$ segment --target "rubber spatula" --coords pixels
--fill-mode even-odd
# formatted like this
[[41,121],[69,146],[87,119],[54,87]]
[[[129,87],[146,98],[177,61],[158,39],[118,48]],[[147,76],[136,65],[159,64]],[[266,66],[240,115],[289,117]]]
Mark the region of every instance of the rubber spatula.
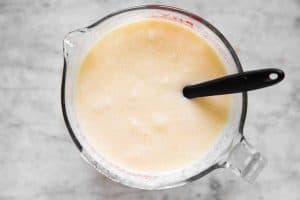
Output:
[[279,69],[273,68],[266,68],[268,69],[253,70],[229,75],[197,84],[185,86],[183,89],[183,95],[188,98],[193,98],[209,96],[229,94],[236,93],[244,92],[258,89],[270,86],[275,84],[281,81],[285,76],[283,71]]

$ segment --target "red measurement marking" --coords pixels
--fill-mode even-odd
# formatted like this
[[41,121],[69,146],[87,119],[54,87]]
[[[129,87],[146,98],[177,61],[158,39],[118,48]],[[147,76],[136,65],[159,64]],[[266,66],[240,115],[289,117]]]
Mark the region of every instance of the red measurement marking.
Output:
[[189,20],[183,19],[177,16],[165,13],[160,13],[162,14],[157,14],[150,16],[153,18],[161,18],[166,19],[168,20],[177,22],[190,27],[193,28],[194,24],[190,21]]

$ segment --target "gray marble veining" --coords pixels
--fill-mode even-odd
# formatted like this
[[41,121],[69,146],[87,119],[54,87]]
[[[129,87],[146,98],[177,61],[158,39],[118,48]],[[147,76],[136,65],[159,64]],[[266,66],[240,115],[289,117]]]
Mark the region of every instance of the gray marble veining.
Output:
[[[27,0],[0,0],[0,7],[0,130],[0,200],[23,200],[100,199],[155,199],[160,200],[191,199],[216,200],[255,199],[262,200],[281,199],[296,200],[300,199],[300,117],[300,0],[243,1],[239,0],[225,1],[221,0],[213,1],[149,1],[138,0],[134,1],[78,0]],[[263,67],[282,67],[286,73],[286,79],[283,83],[271,88],[250,93],[247,122],[244,131],[250,142],[268,158],[269,164],[255,184],[250,185],[226,170],[218,170],[198,181],[183,187],[160,191],[145,191],[128,188],[112,182],[99,174],[81,159],[65,128],[61,113],[59,98],[62,67],[62,40],[67,31],[87,25],[112,11],[134,5],[156,3],[173,5],[192,11],[207,19],[222,31],[235,48],[245,69],[253,69]]]

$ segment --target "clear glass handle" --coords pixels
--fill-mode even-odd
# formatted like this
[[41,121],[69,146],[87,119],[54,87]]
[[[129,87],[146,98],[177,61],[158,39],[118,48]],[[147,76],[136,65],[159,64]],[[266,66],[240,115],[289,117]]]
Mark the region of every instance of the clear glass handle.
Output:
[[234,173],[243,178],[247,181],[251,183],[253,183],[257,177],[263,169],[266,166],[267,162],[266,158],[254,149],[252,145],[250,144],[243,138],[240,142],[235,145],[231,151],[225,166],[231,169]]

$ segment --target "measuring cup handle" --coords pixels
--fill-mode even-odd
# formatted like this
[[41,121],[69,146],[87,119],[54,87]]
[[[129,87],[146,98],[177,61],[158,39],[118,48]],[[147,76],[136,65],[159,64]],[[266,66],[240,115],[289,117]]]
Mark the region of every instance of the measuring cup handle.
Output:
[[236,174],[244,179],[250,183],[253,183],[257,177],[263,169],[266,166],[267,162],[266,158],[254,149],[252,145],[247,142],[245,138],[243,138],[240,142],[235,145],[231,151],[227,160],[225,166],[226,167],[230,169]]

